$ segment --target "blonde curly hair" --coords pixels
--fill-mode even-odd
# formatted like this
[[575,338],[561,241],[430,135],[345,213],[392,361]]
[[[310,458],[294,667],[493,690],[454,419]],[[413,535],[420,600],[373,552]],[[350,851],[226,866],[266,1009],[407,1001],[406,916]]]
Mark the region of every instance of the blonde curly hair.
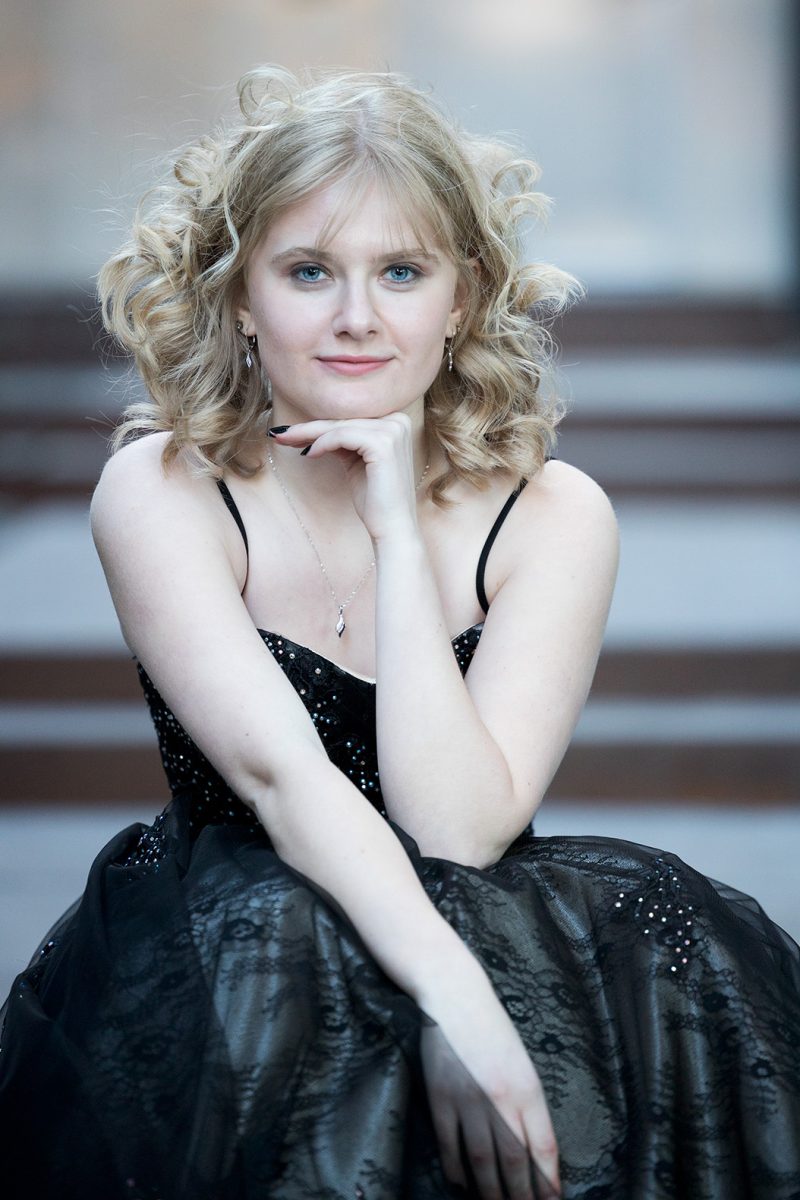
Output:
[[421,90],[397,74],[310,70],[300,77],[273,65],[248,71],[237,86],[242,120],[188,146],[176,160],[170,181],[146,194],[136,212],[130,239],[100,270],[98,285],[105,328],[133,357],[151,398],[127,407],[112,439],[112,449],[146,432],[169,431],[163,458],[166,468],[182,451],[196,470],[219,476],[226,467],[244,476],[258,470],[248,449],[269,421],[264,373],[244,367],[245,340],[235,321],[249,255],[277,215],[314,191],[344,179],[357,191],[376,180],[418,225],[430,231],[456,265],[467,291],[464,318],[452,345],[456,369],[439,371],[425,398],[426,428],[443,450],[448,467],[428,486],[435,503],[446,504],[445,491],[458,478],[482,488],[497,468],[525,478],[534,475],[552,447],[561,410],[552,382],[553,342],[546,325],[581,289],[572,277],[550,265],[521,263],[521,222],[544,213],[548,199],[535,190],[539,168],[502,143],[469,136],[448,119]]

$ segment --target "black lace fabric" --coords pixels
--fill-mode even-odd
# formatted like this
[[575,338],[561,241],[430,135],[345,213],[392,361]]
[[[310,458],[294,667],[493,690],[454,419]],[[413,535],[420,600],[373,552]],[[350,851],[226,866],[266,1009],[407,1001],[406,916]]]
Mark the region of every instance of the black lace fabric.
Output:
[[[501,1165],[516,1137],[425,1013],[382,972],[335,901],[279,858],[267,835],[183,731],[141,671],[173,798],[152,826],[124,829],[98,854],[82,897],[48,935],[8,996],[0,1051],[0,1125],[3,1196],[49,1200],[431,1200],[479,1194],[467,1162],[467,1190],[449,1184],[442,1170],[429,1098],[443,1088],[457,1094],[468,1125],[488,1126]],[[414,838],[387,817],[429,897],[483,965],[540,1074],[558,1139],[563,1196],[571,1200],[797,1200],[800,1196],[800,951],[751,898],[701,875],[669,853],[604,837],[538,837],[526,830],[491,868],[480,869],[421,855]],[[330,756],[385,817],[375,746],[374,687],[279,634],[261,634],[308,707]],[[464,671],[482,631],[478,625],[453,641]],[[554,1194],[531,1162],[532,1195]]]

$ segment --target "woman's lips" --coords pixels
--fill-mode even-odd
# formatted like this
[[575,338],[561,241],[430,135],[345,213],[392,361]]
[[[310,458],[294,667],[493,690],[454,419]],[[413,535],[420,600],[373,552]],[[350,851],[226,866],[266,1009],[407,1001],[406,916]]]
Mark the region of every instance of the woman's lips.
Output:
[[388,358],[381,359],[361,357],[342,357],[338,358],[320,358],[319,360],[324,367],[343,375],[356,376],[372,372],[385,366],[392,360]]

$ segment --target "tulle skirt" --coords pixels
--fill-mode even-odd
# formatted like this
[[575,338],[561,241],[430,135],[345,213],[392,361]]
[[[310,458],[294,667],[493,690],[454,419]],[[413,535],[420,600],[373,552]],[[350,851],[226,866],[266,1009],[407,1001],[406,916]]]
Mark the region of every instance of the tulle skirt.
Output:
[[[161,829],[170,851],[154,866],[124,866],[143,829],[138,824],[121,832],[97,855],[83,896],[56,925],[9,995],[0,1047],[0,1171],[7,1200],[263,1200],[437,1200],[467,1194],[444,1179],[431,1115],[423,1056],[426,1016],[377,966],[344,913],[310,881],[279,858],[263,831],[238,825],[210,825],[190,836],[190,795],[172,802]],[[483,870],[421,855],[411,836],[392,825],[431,900],[482,963],[540,1074],[558,1140],[563,1194],[568,1200],[796,1200],[800,1195],[800,949],[748,896],[706,878],[669,853],[607,838],[520,836],[496,864]]]

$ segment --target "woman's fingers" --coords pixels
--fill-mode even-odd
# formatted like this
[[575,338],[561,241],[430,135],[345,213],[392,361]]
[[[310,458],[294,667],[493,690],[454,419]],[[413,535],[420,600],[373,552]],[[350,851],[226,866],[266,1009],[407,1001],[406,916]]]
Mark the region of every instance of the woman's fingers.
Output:
[[391,459],[397,443],[388,429],[367,429],[341,425],[332,429],[321,432],[313,441],[307,442],[301,453],[306,453],[313,457],[320,457],[327,453],[342,451],[357,455],[366,463]]
[[[461,1110],[461,1118],[466,1156],[475,1185],[482,1200],[504,1200],[498,1167],[491,1115],[485,1103],[471,1095],[468,1104]],[[512,1197],[517,1200],[516,1194],[512,1192]]]
[[533,1180],[535,1169],[528,1147],[495,1109],[491,1116],[492,1132],[502,1175],[506,1188],[506,1195],[513,1200],[538,1200],[539,1193],[534,1190]]
[[523,1121],[522,1110],[514,1108],[507,1120],[496,1104],[479,1085],[455,1053],[439,1027],[434,1024],[424,1026],[421,1036],[422,1057],[430,1109],[439,1146],[443,1170],[448,1179],[471,1189],[470,1195],[485,1200],[539,1200],[540,1196],[556,1196],[536,1171],[528,1141],[533,1138],[547,1151],[552,1131],[538,1080],[534,1074],[532,1097],[530,1079],[523,1085],[528,1093],[527,1120]]
[[484,1200],[558,1200],[560,1193],[557,1145],[541,1082],[527,1055],[505,1081],[501,1092],[493,1096],[479,1084],[455,1052],[439,1026],[433,1023],[424,1025],[421,1035],[422,1058],[432,1117],[440,1147],[443,1168],[448,1179],[462,1184],[465,1174],[470,1194]]
[[438,1144],[441,1163],[444,1174],[449,1181],[464,1188],[467,1188],[467,1180],[463,1168],[459,1144],[459,1128],[456,1108],[448,1097],[438,1096],[431,1099],[431,1113]]
[[411,422],[406,413],[399,412],[378,418],[352,418],[344,420],[318,420],[273,427],[268,431],[270,437],[280,444],[300,448],[312,446],[326,434],[334,434],[334,441],[329,445],[356,450],[363,446],[365,441],[382,435],[392,440],[398,436],[410,433]]
[[316,420],[318,421],[303,422],[285,426],[273,426],[268,431],[268,436],[280,444],[290,446],[302,446],[312,442],[323,433],[336,426],[338,422],[330,420]]
[[466,1188],[467,1182],[462,1163],[459,1145],[458,1113],[455,1101],[459,1090],[453,1087],[453,1072],[452,1055],[439,1027],[432,1023],[423,1026],[420,1036],[420,1047],[429,1108],[439,1147],[442,1166],[445,1176],[452,1182]]
[[543,1096],[541,1102],[526,1110],[522,1115],[529,1151],[537,1172],[537,1200],[556,1200],[561,1194],[558,1153],[558,1148],[548,1111]]

